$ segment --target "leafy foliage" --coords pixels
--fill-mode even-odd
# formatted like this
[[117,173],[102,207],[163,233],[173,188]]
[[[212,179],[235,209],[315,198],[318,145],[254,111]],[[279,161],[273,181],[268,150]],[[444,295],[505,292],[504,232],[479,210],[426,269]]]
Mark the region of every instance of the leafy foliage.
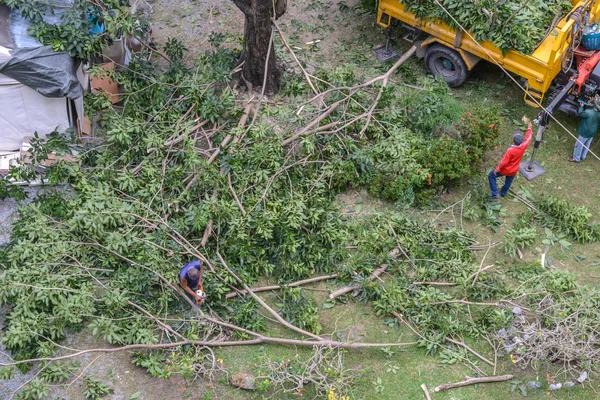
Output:
[[537,237],[537,231],[535,227],[521,227],[507,230],[504,235],[504,242],[503,244],[504,252],[512,257],[517,257],[517,250],[522,250],[526,247],[532,245]]
[[[121,35],[128,34],[135,34],[148,23],[137,21],[118,1],[110,0],[95,2],[92,6],[88,1],[76,0],[69,8],[57,7],[50,2],[44,2],[33,0],[2,0],[0,3],[5,4],[9,7],[20,11],[22,16],[30,21],[31,25],[28,33],[43,45],[51,46],[56,52],[65,51],[78,60],[87,60],[89,56],[99,54],[112,40]],[[60,24],[52,24],[45,21],[43,16],[53,14],[58,10],[62,11]],[[91,34],[92,29],[98,25],[104,28],[103,34]]]
[[23,390],[19,391],[16,398],[19,400],[40,400],[46,398],[49,392],[48,384],[44,380],[39,378],[35,378],[24,387]]
[[90,375],[84,377],[84,382],[85,388],[83,394],[86,400],[97,400],[112,392],[114,390],[100,380]]
[[[504,52],[514,49],[525,54],[531,54],[543,38],[547,30],[556,16],[564,16],[573,8],[570,0],[538,0],[525,2],[514,0],[503,1],[483,0],[476,2],[466,2],[459,0],[441,0],[440,2],[459,23],[471,32],[477,41],[490,41]],[[453,27],[457,27],[455,21],[433,0],[403,0],[403,4],[418,17],[442,21]]]
[[584,206],[575,206],[564,199],[560,199],[553,196],[545,196],[535,203],[540,211],[537,216],[542,226],[564,233],[572,239],[582,243],[593,242],[600,240],[600,225],[590,223],[592,215]]
[[74,371],[78,368],[77,366],[56,361],[45,367],[41,374],[42,378],[49,383],[57,384],[62,383],[71,376]]
[[302,329],[305,329],[315,334],[319,334],[322,328],[319,321],[319,308],[313,299],[306,296],[305,292],[299,288],[285,288],[282,293],[282,307],[280,313],[286,320]]

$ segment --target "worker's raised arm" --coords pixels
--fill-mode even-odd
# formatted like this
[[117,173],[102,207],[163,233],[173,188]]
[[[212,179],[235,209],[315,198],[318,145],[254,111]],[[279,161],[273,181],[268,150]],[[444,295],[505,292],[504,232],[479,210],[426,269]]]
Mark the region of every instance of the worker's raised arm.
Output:
[[527,132],[526,130],[526,135],[522,144],[522,146],[527,147],[528,147],[532,139],[532,124],[533,123],[529,122]]
[[585,112],[585,109],[583,104],[581,104],[579,109],[578,112],[578,117],[582,119],[586,119],[588,117],[588,113]]

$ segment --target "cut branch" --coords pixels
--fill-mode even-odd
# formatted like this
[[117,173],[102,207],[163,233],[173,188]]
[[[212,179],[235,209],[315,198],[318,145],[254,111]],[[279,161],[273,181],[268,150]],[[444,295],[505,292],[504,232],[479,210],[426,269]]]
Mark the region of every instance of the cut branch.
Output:
[[[360,287],[358,284],[353,284],[353,285],[346,287],[340,289],[330,294],[329,297],[330,299],[334,299],[340,296],[348,293]],[[369,280],[373,281],[380,275],[388,268],[389,264],[383,264],[370,275]],[[388,256],[392,258],[396,258],[400,250],[398,248],[394,248],[389,254]]]
[[293,142],[310,131],[310,130],[324,119],[326,118],[338,108],[343,101],[340,100],[329,107],[326,111],[321,114],[310,123],[304,128],[300,131],[282,142],[282,145],[285,146]]
[[425,397],[426,400],[432,400],[427,388],[425,384],[422,384],[421,387],[422,391],[423,390]]
[[112,353],[124,351],[150,349],[163,349],[187,345],[191,345],[211,347],[224,347],[253,345],[267,343],[297,346],[308,347],[318,346],[337,347],[346,349],[390,347],[408,346],[417,344],[417,342],[385,343],[366,343],[358,342],[352,343],[327,340],[321,340],[315,341],[265,337],[260,334],[257,339],[234,341],[213,341],[191,340],[175,342],[154,344],[138,344],[128,345],[120,347],[88,349],[66,355],[55,357],[48,357],[0,363],[0,367],[4,367],[36,362],[50,362],[68,359],[90,353]]
[[274,317],[280,323],[284,326],[294,331],[303,335],[311,337],[318,340],[325,340],[317,335],[311,333],[295,326],[286,321],[274,310],[252,291],[227,265],[222,256],[221,256],[219,252],[216,253],[222,265],[229,273],[233,277],[238,281],[252,298],[253,298]]
[[[284,287],[295,287],[324,280],[331,279],[337,277],[337,274],[333,274],[331,275],[321,276],[303,280],[295,282],[285,285],[275,285],[255,288],[251,288],[251,291],[255,293],[260,292],[274,290],[278,290]],[[237,296],[243,296],[249,293],[245,289],[237,292],[231,292],[226,295],[226,299],[233,298]]]
[[451,300],[447,301],[443,301],[431,303],[431,305],[450,304],[454,303],[461,304],[469,305],[488,306],[494,306],[498,307],[500,303],[494,303],[476,302],[472,302],[464,300]]
[[436,392],[447,390],[454,388],[466,386],[476,384],[483,383],[500,382],[509,380],[513,379],[513,375],[509,375],[495,376],[475,378],[469,377],[465,377],[465,381],[455,383],[443,384],[438,386],[433,390]]
[[315,94],[319,93],[314,86],[308,74],[300,62],[297,58],[294,52],[289,45],[283,33],[276,22],[273,19],[273,24],[276,29],[278,32],[284,44],[290,52],[293,58],[303,73],[309,85]]
[[243,216],[246,216],[246,212],[243,206],[234,189],[231,182],[231,177],[229,172],[227,175],[228,185],[231,192]]
[[444,338],[449,342],[457,345],[464,348],[465,349],[470,352],[478,358],[493,367],[495,367],[495,364],[491,361],[481,355],[464,343],[453,339],[449,337]]
[[[211,165],[215,161],[217,157],[221,152],[229,143],[233,138],[233,134],[228,134],[223,140],[217,149],[213,153],[207,161],[207,165]],[[248,103],[245,108],[242,116],[238,124],[238,127],[243,127],[246,123],[249,114],[252,109],[252,103]]]

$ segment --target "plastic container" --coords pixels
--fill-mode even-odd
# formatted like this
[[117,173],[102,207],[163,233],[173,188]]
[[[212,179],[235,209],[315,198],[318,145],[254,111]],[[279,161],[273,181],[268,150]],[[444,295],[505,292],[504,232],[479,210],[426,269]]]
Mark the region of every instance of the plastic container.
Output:
[[585,49],[589,51],[594,50],[600,50],[600,32],[598,31],[599,27],[597,24],[595,24],[589,27],[585,27],[583,32],[582,43]]

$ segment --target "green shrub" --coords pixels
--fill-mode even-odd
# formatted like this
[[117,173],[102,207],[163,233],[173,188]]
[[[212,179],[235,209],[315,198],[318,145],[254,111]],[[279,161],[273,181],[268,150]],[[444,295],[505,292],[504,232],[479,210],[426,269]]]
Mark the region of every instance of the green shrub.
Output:
[[469,176],[471,171],[471,158],[466,147],[462,141],[444,135],[440,138],[433,140],[428,147],[422,149],[419,155],[419,160],[424,167],[428,170],[431,176],[431,184],[435,186],[442,185],[446,186],[449,184],[458,182],[459,180]]
[[319,308],[313,299],[306,296],[306,294],[301,288],[287,288],[282,291],[282,301],[280,315],[290,323],[302,329],[305,329],[315,334],[319,334],[322,328],[319,319]]

